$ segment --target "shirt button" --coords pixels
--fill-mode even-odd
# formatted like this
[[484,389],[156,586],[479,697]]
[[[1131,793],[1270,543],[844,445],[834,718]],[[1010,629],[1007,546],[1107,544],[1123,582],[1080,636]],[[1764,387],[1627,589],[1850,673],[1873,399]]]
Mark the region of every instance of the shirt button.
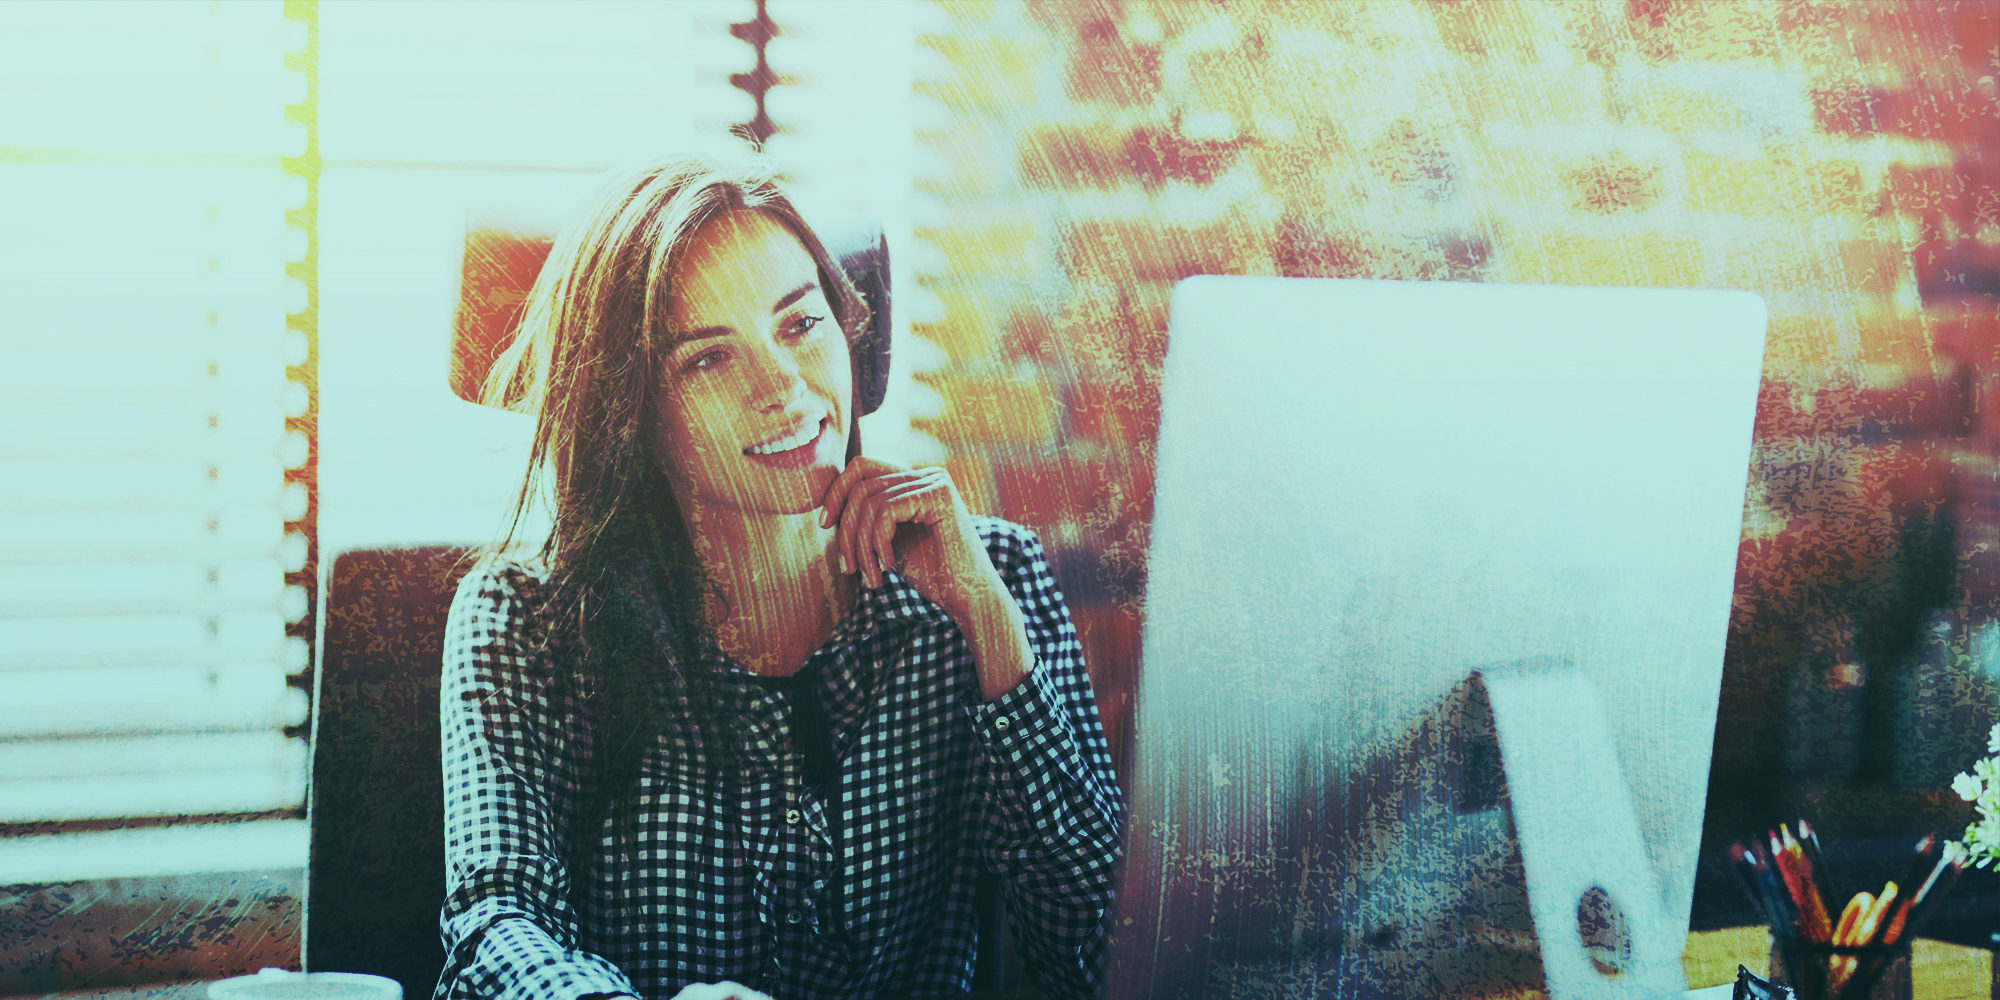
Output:
[[786,917],[786,923],[795,925],[801,922],[802,916],[800,912],[796,910],[791,910]]
[[996,728],[1003,731],[1008,730],[1011,726],[1011,719],[1006,716],[1002,715],[996,717],[994,724]]
[[789,809],[785,815],[785,821],[791,825],[796,825],[802,821],[802,813],[797,809]]

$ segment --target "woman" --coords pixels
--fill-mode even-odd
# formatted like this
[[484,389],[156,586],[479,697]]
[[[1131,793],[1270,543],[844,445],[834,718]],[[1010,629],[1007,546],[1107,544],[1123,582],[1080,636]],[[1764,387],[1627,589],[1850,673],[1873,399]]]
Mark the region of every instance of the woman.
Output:
[[513,520],[540,501],[552,508],[550,534],[532,558],[488,557],[463,581],[449,615],[443,696],[449,894],[442,916],[447,959],[437,998],[870,997],[964,992],[975,948],[974,887],[983,871],[998,879],[1013,940],[1045,992],[1082,997],[1099,992],[1123,811],[1073,629],[1035,537],[1020,526],[971,516],[943,469],[909,470],[857,455],[849,351],[868,314],[846,277],[761,166],[669,159],[615,179],[556,245],[533,291],[520,339],[496,369],[488,390],[523,388],[538,419],[531,470]]

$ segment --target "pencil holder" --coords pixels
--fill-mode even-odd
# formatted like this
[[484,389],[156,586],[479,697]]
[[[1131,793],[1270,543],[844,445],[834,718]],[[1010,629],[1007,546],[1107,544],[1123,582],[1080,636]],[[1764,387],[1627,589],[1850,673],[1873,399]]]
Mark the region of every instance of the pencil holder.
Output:
[[1776,942],[1773,949],[1773,973],[1794,990],[1799,1000],[1906,1000],[1910,997],[1908,963],[1910,948],[1908,940],[1888,945],[1842,946],[1795,938]]

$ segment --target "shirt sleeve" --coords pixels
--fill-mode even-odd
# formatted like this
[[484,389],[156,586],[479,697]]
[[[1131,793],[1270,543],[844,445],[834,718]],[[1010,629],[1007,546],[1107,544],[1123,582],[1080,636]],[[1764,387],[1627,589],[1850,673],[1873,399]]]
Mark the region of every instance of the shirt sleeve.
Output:
[[984,760],[981,777],[989,821],[980,825],[986,866],[1001,876],[1010,929],[1040,987],[1052,997],[1094,997],[1102,994],[1124,808],[1073,624],[1037,539],[1028,529],[996,520],[982,526],[992,559],[1022,611],[1035,663],[1028,677],[1002,697],[970,708]]
[[592,993],[635,993],[627,976],[608,960],[579,948],[576,916],[568,902],[564,849],[579,767],[563,714],[569,706],[549,703],[549,665],[532,644],[531,580],[524,571],[482,565],[461,583],[448,615],[440,703],[444,779],[447,895],[441,914],[441,934],[447,960],[433,1000],[572,1000]]

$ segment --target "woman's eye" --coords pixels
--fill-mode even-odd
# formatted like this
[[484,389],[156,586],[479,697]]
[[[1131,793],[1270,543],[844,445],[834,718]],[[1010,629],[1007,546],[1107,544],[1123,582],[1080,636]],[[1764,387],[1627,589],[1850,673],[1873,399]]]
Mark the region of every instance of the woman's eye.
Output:
[[810,336],[823,321],[824,317],[812,315],[802,315],[789,324],[787,331],[794,340],[802,340]]
[[727,353],[719,349],[712,349],[698,354],[689,360],[685,367],[689,370],[701,370],[713,368],[719,365],[726,359]]

